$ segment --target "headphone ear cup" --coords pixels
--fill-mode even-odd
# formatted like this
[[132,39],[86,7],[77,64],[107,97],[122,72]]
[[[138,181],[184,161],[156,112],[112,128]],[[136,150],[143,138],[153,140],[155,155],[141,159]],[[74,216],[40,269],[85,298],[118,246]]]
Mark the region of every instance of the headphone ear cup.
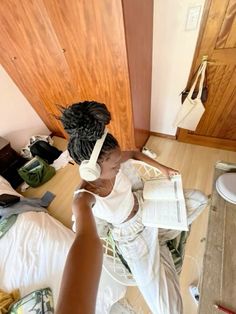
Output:
[[89,160],[84,160],[79,167],[79,170],[81,178],[87,181],[92,181],[96,180],[100,177],[101,173],[101,169],[98,163],[94,164],[91,164]]
[[94,147],[91,155],[89,160],[84,160],[80,165],[79,170],[81,178],[87,181],[94,181],[98,179],[100,177],[101,173],[101,169],[98,163],[97,162],[98,157],[101,150],[107,134],[108,132],[106,128],[101,138],[97,140]]

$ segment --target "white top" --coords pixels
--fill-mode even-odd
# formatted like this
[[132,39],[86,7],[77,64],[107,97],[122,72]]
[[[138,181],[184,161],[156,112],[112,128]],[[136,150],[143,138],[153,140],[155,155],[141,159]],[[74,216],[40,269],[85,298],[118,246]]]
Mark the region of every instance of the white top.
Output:
[[114,225],[120,224],[126,220],[131,212],[134,206],[134,196],[132,192],[132,186],[131,182],[127,176],[123,173],[121,168],[116,176],[114,185],[112,190],[110,194],[104,197],[95,194],[85,189],[80,189],[75,191],[75,195],[81,192],[87,192],[92,194],[95,196],[96,202],[92,209],[94,216],[104,220]]

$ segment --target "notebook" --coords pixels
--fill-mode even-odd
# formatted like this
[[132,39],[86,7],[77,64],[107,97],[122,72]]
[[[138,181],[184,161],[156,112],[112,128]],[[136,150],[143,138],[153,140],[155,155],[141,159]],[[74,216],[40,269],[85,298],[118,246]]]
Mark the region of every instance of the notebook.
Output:
[[144,185],[143,195],[144,199],[143,207],[142,220],[143,224],[147,226],[154,227],[169,229],[180,230],[188,230],[187,217],[185,201],[183,191],[181,175],[176,175],[170,180],[167,178],[159,178],[152,180],[146,181]]

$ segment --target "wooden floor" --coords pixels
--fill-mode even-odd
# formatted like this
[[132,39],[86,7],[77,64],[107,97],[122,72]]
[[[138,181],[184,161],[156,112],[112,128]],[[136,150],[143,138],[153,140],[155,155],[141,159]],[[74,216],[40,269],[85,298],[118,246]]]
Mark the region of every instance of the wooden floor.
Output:
[[[236,152],[227,151],[178,142],[174,140],[165,139],[151,136],[146,145],[149,148],[157,153],[157,160],[162,163],[180,171],[182,175],[184,188],[194,188],[199,189],[207,194],[211,194],[212,188],[212,182],[215,162],[221,160],[228,162],[236,162]],[[183,269],[180,279],[184,305],[184,314],[197,314],[197,307],[192,300],[187,287],[194,282],[198,281],[200,275],[203,252],[204,252],[206,231],[208,214],[206,209],[201,215],[193,224],[186,248],[186,255]],[[57,195],[50,208],[51,214],[69,227],[71,226],[71,208],[72,194],[80,179],[78,173],[78,166],[69,164],[66,168],[59,170],[57,175],[41,187],[36,189],[30,189],[23,195],[32,196],[41,196],[46,189],[53,192]],[[133,287],[128,289],[127,295],[127,299],[135,309],[137,313],[151,313],[148,308],[137,288]],[[65,149],[66,143],[56,138],[55,143],[58,148]]]
[[[148,147],[157,153],[157,160],[164,164],[179,170],[182,175],[184,188],[196,188],[201,190],[208,195],[211,194],[214,171],[214,166],[216,162],[222,160],[228,162],[236,162],[236,152],[227,151],[195,145],[183,143],[173,140],[159,138],[151,136],[146,145]],[[190,284],[198,281],[201,270],[202,259],[204,251],[206,231],[207,227],[208,211],[206,210],[201,215],[193,224],[186,248],[186,252],[183,269],[180,278],[181,289],[184,305],[184,314],[197,314],[197,308],[190,295],[188,288]],[[145,314],[150,312],[145,311]]]

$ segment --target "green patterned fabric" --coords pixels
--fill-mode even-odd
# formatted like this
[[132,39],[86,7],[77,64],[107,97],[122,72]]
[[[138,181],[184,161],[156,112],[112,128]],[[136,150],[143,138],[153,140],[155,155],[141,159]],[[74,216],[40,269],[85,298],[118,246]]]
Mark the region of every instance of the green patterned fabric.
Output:
[[122,264],[123,264],[130,274],[132,274],[132,273],[129,267],[127,262],[126,261],[123,257],[121,253],[120,253],[118,248],[112,236],[111,231],[108,231],[107,238],[108,243],[109,243],[112,248],[115,253],[116,251],[116,253],[120,260]]
[[0,238],[2,238],[15,222],[16,222],[17,218],[18,215],[11,215],[10,217],[3,219],[0,220]]
[[54,312],[53,299],[52,292],[50,288],[45,288],[43,289],[37,290],[27,295],[13,304],[9,310],[8,314],[53,314]]
[[172,255],[172,256],[176,270],[177,273],[180,274],[182,267],[184,258],[185,248],[186,243],[189,233],[189,231],[182,231],[175,239],[167,241],[167,245]]

